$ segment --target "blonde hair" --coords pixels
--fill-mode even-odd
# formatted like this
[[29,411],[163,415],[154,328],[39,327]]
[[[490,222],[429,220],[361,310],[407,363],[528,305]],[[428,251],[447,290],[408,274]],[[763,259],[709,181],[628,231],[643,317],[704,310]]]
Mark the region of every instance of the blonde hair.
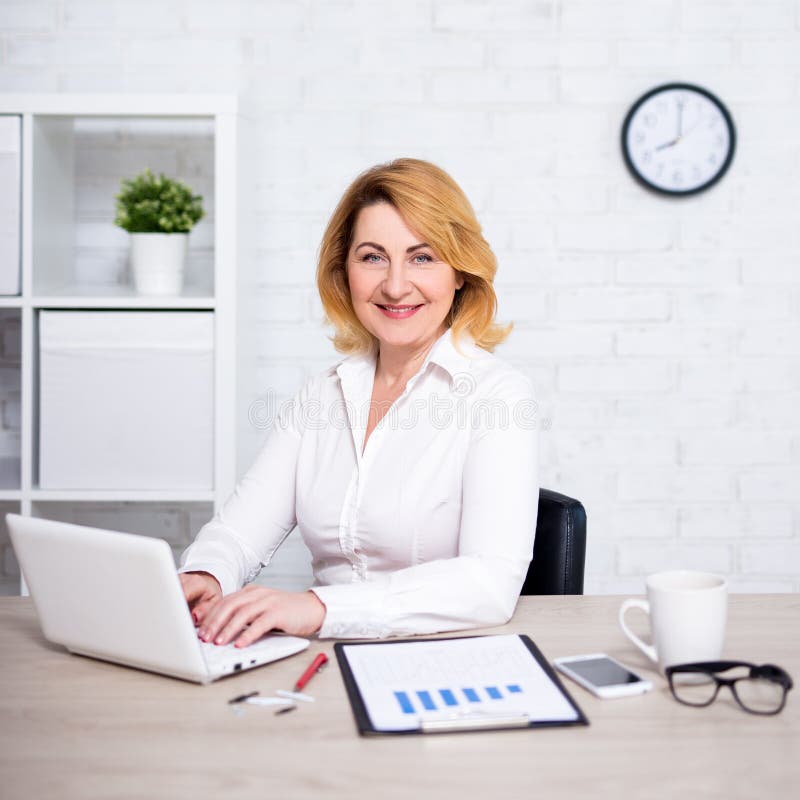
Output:
[[362,208],[382,201],[391,204],[414,230],[428,242],[439,257],[464,277],[464,284],[456,293],[445,323],[452,329],[455,341],[464,330],[471,335],[477,345],[490,352],[510,334],[513,324],[503,326],[496,323],[497,301],[493,283],[497,268],[497,260],[482,232],[471,204],[457,183],[444,170],[429,162],[408,157],[375,166],[361,173],[346,190],[329,220],[320,245],[316,279],[326,321],[335,327],[333,343],[338,351],[348,354],[365,353],[374,350],[377,340],[360,322],[353,308],[346,269],[347,259],[358,214]]

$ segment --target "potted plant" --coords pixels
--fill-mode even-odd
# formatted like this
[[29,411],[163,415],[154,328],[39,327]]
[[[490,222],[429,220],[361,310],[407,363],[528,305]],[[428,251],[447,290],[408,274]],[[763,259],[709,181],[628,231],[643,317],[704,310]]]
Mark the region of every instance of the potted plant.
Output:
[[193,194],[191,189],[183,182],[160,175],[156,176],[148,168],[136,177],[122,181],[121,190],[116,196],[116,212],[115,224],[131,234],[131,267],[137,291],[143,294],[158,295],[177,294],[181,291],[185,256],[189,232],[204,215],[201,196]]

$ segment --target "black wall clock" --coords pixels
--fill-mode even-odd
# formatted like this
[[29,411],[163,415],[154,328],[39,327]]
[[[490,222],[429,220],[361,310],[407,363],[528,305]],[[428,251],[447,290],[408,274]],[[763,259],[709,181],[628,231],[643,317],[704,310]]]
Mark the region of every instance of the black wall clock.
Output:
[[736,138],[732,117],[722,102],[710,92],[698,86],[684,83],[672,83],[656,87],[639,98],[630,109],[623,123],[621,141],[625,163],[635,178],[646,187],[657,192],[674,196],[691,195],[707,189],[720,180],[731,164],[735,150]]

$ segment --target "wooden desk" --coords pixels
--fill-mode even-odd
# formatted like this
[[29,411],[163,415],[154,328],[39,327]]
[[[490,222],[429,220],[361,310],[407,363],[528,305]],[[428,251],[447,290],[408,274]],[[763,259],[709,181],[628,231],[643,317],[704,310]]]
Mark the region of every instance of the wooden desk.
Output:
[[[49,798],[260,798],[282,800],[297,798],[552,798],[787,798],[800,786],[800,686],[790,693],[784,713],[772,718],[744,714],[724,692],[710,708],[692,710],[673,701],[665,684],[617,629],[616,616],[621,597],[524,597],[511,624],[488,632],[510,631],[530,634],[548,658],[603,650],[647,674],[655,683],[654,691],[641,697],[601,701],[567,681],[570,690],[591,721],[590,727],[360,739],[336,664],[315,678],[310,688],[318,702],[277,718],[269,709],[248,707],[237,717],[226,700],[245,691],[288,688],[317,651],[333,652],[331,642],[314,642],[305,654],[204,687],[67,654],[42,638],[30,600],[21,598],[0,599],[0,794],[5,800]],[[800,595],[732,595],[725,657],[780,663],[800,684]]]

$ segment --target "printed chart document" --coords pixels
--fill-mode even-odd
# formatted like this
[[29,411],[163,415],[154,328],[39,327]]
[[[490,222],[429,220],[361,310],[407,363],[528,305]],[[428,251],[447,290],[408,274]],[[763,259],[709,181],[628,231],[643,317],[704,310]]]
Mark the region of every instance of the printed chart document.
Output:
[[525,635],[498,635],[442,639],[334,645],[359,728],[361,733],[425,732],[573,724],[587,724],[586,718],[567,692],[534,643]]

